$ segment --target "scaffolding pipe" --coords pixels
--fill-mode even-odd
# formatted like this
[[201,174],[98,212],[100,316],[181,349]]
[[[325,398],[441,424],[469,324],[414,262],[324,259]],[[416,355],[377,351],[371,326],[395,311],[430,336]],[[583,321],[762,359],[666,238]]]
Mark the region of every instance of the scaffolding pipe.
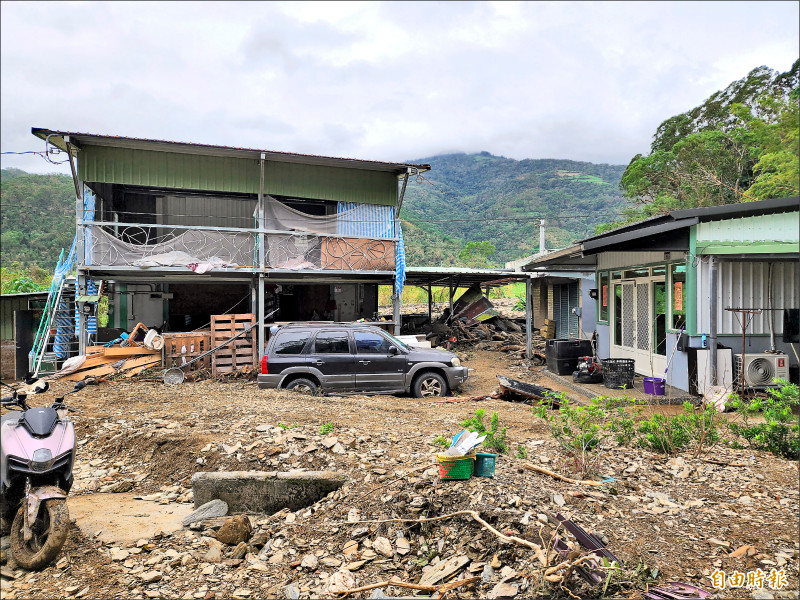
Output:
[[532,283],[530,277],[525,281],[525,290],[526,306],[525,310],[526,314],[526,355],[527,359],[531,359],[533,355],[532,350],[532,299],[531,295]]
[[710,313],[709,320],[709,359],[710,377],[711,385],[717,385],[717,339],[718,321],[717,317],[719,300],[718,295],[718,263],[714,256],[709,256],[709,309]]

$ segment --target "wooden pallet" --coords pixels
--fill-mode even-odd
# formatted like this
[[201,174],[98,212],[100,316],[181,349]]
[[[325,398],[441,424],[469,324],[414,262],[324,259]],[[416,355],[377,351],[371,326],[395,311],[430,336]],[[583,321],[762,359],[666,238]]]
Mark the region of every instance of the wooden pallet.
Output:
[[[163,334],[165,343],[164,348],[164,368],[179,367],[212,348],[211,341],[211,333],[208,329],[199,331],[182,333],[171,333]],[[211,356],[206,356],[183,370],[187,373],[192,373],[202,369],[211,369]]]
[[[241,337],[213,353],[212,358],[212,375],[232,372],[246,367],[252,369],[256,368],[258,357],[256,349],[257,332],[254,328],[249,334]],[[211,348],[219,345],[233,337],[255,323],[255,314],[234,314],[232,315],[215,315],[211,317]]]

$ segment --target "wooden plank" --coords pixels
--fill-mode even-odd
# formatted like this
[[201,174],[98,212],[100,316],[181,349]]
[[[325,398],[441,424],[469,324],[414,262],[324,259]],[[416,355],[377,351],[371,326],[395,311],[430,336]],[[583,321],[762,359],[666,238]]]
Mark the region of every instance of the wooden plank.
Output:
[[115,369],[112,364],[109,364],[86,370],[73,373],[62,378],[68,381],[80,381],[88,377],[97,377],[105,375],[115,374],[119,372],[123,372],[133,368],[156,364],[161,361],[151,356],[128,358],[119,369]]
[[117,357],[117,359],[125,357],[144,355],[160,356],[162,352],[154,350],[149,350],[143,347],[110,347],[105,350],[105,356],[110,357]]

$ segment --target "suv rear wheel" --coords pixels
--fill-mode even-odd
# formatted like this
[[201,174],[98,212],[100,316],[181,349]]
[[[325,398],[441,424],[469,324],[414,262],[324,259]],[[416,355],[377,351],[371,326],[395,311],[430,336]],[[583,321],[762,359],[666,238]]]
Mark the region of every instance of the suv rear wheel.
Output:
[[315,395],[318,390],[317,384],[309,379],[303,378],[299,378],[293,380],[284,387],[287,389],[310,395]]
[[415,379],[412,391],[415,397],[422,398],[422,397],[435,396],[439,397],[447,395],[447,384],[442,376],[433,372],[424,372]]

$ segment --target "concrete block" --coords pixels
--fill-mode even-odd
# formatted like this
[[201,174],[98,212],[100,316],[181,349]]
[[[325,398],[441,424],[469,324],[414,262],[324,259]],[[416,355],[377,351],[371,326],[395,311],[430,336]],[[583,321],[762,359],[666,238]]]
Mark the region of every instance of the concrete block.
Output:
[[192,478],[193,497],[195,508],[216,499],[221,500],[228,504],[229,513],[242,512],[272,514],[286,508],[294,511],[311,505],[342,486],[346,479],[344,475],[331,471],[300,471],[278,472],[249,471],[245,472],[196,472]]

